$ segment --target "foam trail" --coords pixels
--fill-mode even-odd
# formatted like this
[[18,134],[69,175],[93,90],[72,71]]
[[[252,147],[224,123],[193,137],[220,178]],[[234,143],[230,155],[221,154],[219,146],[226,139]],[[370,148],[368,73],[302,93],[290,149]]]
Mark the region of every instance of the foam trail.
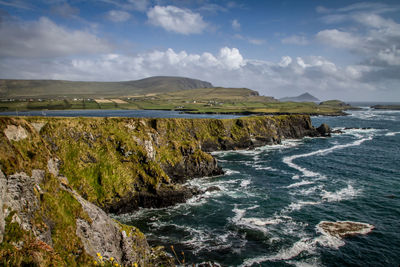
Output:
[[270,261],[288,260],[293,258],[300,254],[301,252],[306,251],[310,254],[314,254],[316,249],[316,243],[315,241],[308,238],[302,238],[302,239],[293,244],[293,246],[289,248],[285,249],[283,249],[276,254],[274,255],[268,256],[264,256],[256,257],[251,259],[247,259],[239,266],[251,266],[254,264],[259,264],[263,262]]
[[386,133],[385,136],[394,136],[398,134],[400,134],[400,132],[388,132],[390,133]]
[[315,182],[305,180],[295,183],[291,184],[285,188],[292,188],[299,187],[305,185],[313,184]]
[[314,238],[303,237],[298,241],[294,243],[291,247],[282,249],[274,255],[266,256],[261,256],[245,260],[240,266],[251,266],[254,264],[258,264],[269,261],[274,261],[289,260],[297,256],[302,252],[306,252],[311,255],[317,253],[318,245],[325,247],[329,247],[335,249],[337,249],[346,243],[341,239],[327,234],[317,229],[317,232],[320,232],[322,234]]
[[251,180],[242,180],[240,184],[240,187],[247,187],[250,183],[251,185]]
[[323,149],[304,154],[295,155],[286,157],[283,158],[283,162],[289,166],[303,173],[303,176],[308,177],[313,177],[320,176],[320,174],[318,173],[313,172],[294,163],[293,164],[293,160],[300,158],[313,156],[316,155],[325,155],[334,151],[335,150],[341,149],[353,146],[357,146],[361,145],[364,141],[372,140],[372,135],[365,138],[360,139],[348,144],[336,145],[332,147],[325,149]]
[[361,193],[361,190],[359,189],[355,189],[350,185],[346,186],[348,187],[342,189],[335,192],[330,192],[323,190],[322,199],[325,201],[330,202],[334,202],[353,198]]

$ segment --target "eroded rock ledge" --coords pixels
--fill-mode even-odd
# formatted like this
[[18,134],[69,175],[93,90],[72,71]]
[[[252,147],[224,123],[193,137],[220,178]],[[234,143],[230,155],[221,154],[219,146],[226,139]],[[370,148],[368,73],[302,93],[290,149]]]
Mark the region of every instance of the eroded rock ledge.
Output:
[[99,251],[105,258],[113,257],[123,264],[137,263],[168,266],[173,263],[162,251],[150,248],[143,234],[136,228],[122,225],[108,217],[107,212],[119,213],[132,211],[141,207],[165,207],[181,202],[201,192],[183,185],[186,180],[196,177],[220,175],[223,171],[209,152],[219,150],[247,149],[264,145],[280,143],[282,139],[326,135],[327,127],[322,127],[323,133],[312,127],[309,116],[297,115],[265,116],[225,120],[209,119],[147,119],[123,118],[0,118],[0,233],[1,249],[0,258],[13,265],[30,264],[44,258],[52,265],[73,265],[90,263]]

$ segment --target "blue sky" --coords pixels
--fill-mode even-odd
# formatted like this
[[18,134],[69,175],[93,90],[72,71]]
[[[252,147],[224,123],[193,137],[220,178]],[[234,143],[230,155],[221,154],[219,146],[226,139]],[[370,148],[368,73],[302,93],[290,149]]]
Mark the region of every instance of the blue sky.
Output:
[[278,1],[148,0],[39,0],[35,1],[15,0],[0,0],[0,78],[86,80],[109,81],[132,80],[158,75],[184,76],[209,81],[216,86],[252,88],[262,94],[279,98],[308,92],[321,99],[333,99],[371,101],[400,101],[400,3],[396,1],[330,1],[326,0],[292,1]]

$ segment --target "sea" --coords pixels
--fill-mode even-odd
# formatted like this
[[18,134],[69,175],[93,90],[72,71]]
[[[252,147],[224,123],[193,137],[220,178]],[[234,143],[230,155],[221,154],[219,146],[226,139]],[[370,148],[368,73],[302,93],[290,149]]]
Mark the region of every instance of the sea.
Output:
[[[163,245],[175,259],[176,264],[192,266],[207,262],[222,266],[400,266],[400,111],[374,110],[365,105],[361,110],[349,111],[349,116],[329,117],[312,117],[313,125],[318,126],[322,123],[327,123],[335,130],[343,131],[328,138],[305,138],[297,140],[285,140],[280,145],[265,146],[250,150],[228,151],[212,153],[226,173],[222,176],[193,179],[187,184],[204,190],[214,186],[220,189],[197,196],[185,203],[162,209],[142,209],[137,212],[115,216],[119,221],[138,227],[146,234],[151,245]],[[329,235],[319,227],[320,223],[325,222],[345,221],[365,223],[373,227],[372,231],[343,237]]]

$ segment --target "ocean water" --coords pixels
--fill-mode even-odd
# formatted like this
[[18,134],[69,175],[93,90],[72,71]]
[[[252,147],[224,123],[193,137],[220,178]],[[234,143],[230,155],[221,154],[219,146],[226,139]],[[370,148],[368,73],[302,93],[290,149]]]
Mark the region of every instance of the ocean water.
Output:
[[151,110],[106,110],[97,109],[93,110],[47,110],[39,111],[41,110],[21,111],[14,111],[0,112],[0,116],[27,116],[70,117],[125,117],[148,118],[210,118],[223,119],[236,118],[241,117],[236,115],[222,114],[186,114],[179,111]]
[[[341,134],[335,134],[330,138],[305,138],[301,140],[288,140],[279,145],[261,147],[254,150],[218,152],[214,154],[225,171],[223,176],[190,180],[189,184],[205,189],[215,185],[221,189],[193,198],[186,203],[163,209],[143,209],[135,213],[118,216],[119,220],[138,227],[146,234],[151,245],[163,245],[172,254],[169,246],[173,245],[180,260],[184,251],[186,263],[195,264],[207,261],[216,262],[223,266],[400,266],[400,111],[376,111],[366,108],[359,111],[352,111],[350,116],[340,117],[316,117],[312,119],[315,126],[323,122],[338,130],[349,127]],[[339,239],[319,231],[318,224],[323,221],[351,221],[372,224],[375,228],[367,235],[357,235]]]

